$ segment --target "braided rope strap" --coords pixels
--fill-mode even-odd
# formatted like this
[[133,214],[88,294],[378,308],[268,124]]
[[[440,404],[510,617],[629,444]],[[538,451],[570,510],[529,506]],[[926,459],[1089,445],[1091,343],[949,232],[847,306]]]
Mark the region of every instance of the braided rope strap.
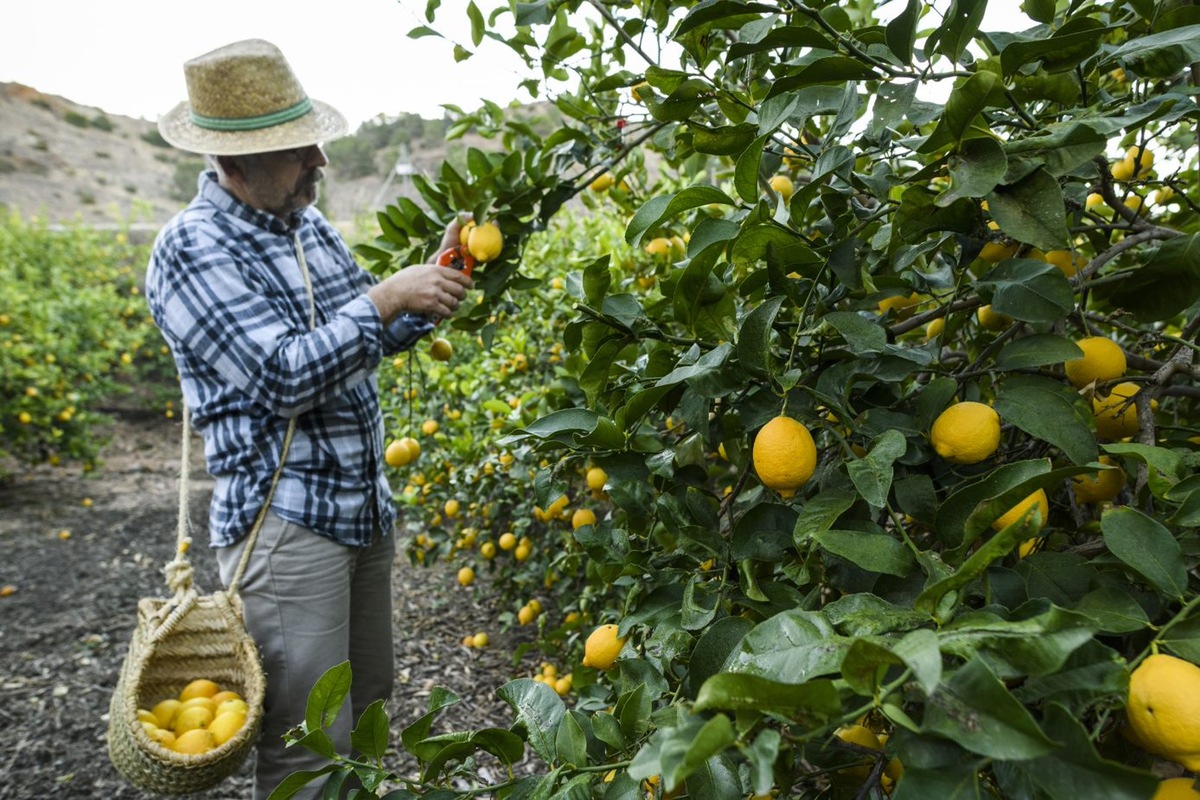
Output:
[[[163,570],[171,598],[142,598],[138,603],[138,620],[111,702],[107,737],[111,762],[129,781],[146,790],[167,795],[189,794],[211,788],[234,772],[253,748],[262,723],[265,682],[257,646],[245,630],[238,588],[271,503],[295,433],[296,418],[290,419],[271,483],[249,533],[237,567],[226,590],[205,595],[197,591],[193,581],[194,571],[187,554],[192,543],[189,512],[191,440],[190,412],[184,404],[176,551]],[[148,709],[161,700],[177,696],[183,687],[198,677],[210,678],[223,688],[238,692],[249,706],[245,724],[232,738],[206,753],[195,755],[174,752],[153,741],[137,717],[137,709]],[[315,327],[315,307],[312,284],[298,232],[294,245],[309,301],[309,330]]]

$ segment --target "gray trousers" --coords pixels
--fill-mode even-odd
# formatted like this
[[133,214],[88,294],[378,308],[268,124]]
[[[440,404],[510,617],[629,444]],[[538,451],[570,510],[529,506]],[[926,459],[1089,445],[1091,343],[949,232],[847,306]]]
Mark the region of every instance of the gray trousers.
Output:
[[[330,732],[339,753],[350,755],[350,732],[359,716],[374,700],[390,698],[394,680],[391,577],[396,537],[382,535],[368,548],[346,547],[270,513],[264,521],[240,586],[248,632],[259,645],[266,677],[265,711],[261,736],[258,742],[254,800],[263,800],[293,771],[318,769],[328,762],[300,745],[285,749],[282,733],[303,722],[309,690],[328,668],[349,660],[353,676],[350,697]],[[235,571],[246,540],[236,545],[215,550],[221,578],[227,586]],[[323,781],[317,780],[295,798],[318,798]]]

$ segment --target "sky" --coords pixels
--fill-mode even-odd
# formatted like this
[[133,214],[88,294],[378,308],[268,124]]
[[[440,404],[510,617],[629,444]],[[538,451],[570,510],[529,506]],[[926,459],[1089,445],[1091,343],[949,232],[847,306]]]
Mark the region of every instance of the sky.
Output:
[[[181,64],[187,60],[238,39],[264,38],[280,46],[308,95],[332,104],[348,118],[352,130],[367,119],[407,112],[440,118],[444,102],[471,110],[485,98],[502,104],[533,99],[518,85],[531,75],[516,54],[502,44],[485,39],[476,56],[457,64],[453,59],[454,42],[472,48],[465,0],[443,0],[435,26],[450,38],[408,39],[407,32],[424,24],[425,0],[342,0],[326,11],[322,5],[271,0],[208,0],[195,6],[152,0],[8,0],[0,27],[0,81],[18,83],[114,114],[155,121],[187,96]],[[1019,0],[990,0],[984,30],[1021,29],[1031,24],[1017,9]],[[498,0],[476,0],[480,8],[489,9],[501,4]],[[903,8],[897,0],[887,5]]]

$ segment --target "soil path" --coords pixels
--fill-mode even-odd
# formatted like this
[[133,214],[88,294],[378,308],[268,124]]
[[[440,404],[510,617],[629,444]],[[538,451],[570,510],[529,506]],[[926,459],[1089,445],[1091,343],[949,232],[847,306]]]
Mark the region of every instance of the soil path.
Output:
[[[35,468],[0,483],[0,585],[16,589],[0,599],[0,800],[59,797],[135,800],[151,797],[128,784],[109,763],[106,746],[107,708],[133,628],[138,598],[168,594],[161,568],[173,553],[178,510],[179,425],[156,415],[117,413],[101,466],[86,476],[77,469]],[[397,635],[397,689],[390,707],[394,743],[401,729],[424,713],[429,692],[436,685],[448,687],[463,699],[447,711],[438,730],[511,725],[511,711],[494,697],[494,689],[522,671],[511,662],[518,633],[499,631],[485,579],[469,590],[458,587],[449,567],[414,568],[400,555],[395,566],[395,628]],[[202,592],[218,588],[215,560],[205,545],[205,515],[211,491],[198,439],[193,447],[191,515],[198,545],[191,550],[196,585]],[[201,800],[249,797],[251,757],[236,775],[217,788],[192,796]],[[488,630],[493,644],[483,651],[461,646],[464,633]],[[403,775],[412,769],[399,754],[393,769]]]

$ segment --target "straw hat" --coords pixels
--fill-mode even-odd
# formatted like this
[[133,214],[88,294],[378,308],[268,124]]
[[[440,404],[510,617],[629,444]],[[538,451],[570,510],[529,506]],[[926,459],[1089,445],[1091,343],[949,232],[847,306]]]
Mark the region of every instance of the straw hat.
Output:
[[329,141],[345,134],[349,126],[342,114],[330,106],[307,96],[281,52],[275,45],[260,39],[251,39],[224,46],[186,62],[184,68],[189,98],[159,119],[158,129],[165,140],[176,147],[191,152],[214,155],[238,155],[294,148]]

